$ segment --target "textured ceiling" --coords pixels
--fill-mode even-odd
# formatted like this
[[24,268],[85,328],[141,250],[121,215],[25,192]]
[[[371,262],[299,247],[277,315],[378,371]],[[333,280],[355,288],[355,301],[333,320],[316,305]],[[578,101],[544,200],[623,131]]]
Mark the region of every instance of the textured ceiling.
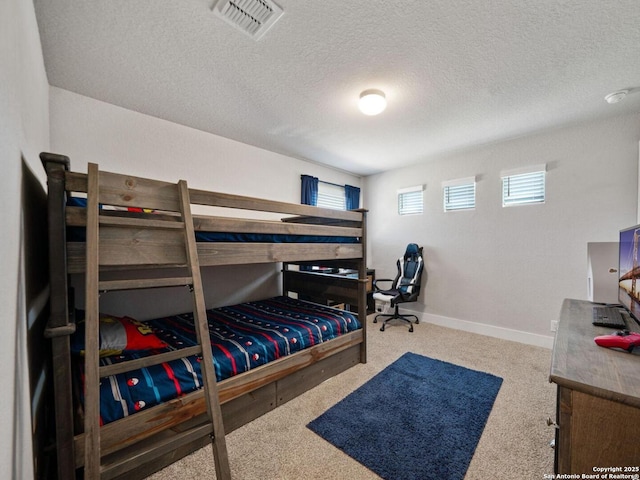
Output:
[[[640,2],[636,0],[538,0],[534,2],[511,1],[441,0],[420,1],[334,0],[312,1],[277,0],[285,15],[257,42],[212,14],[213,0],[34,0],[49,84],[99,100],[297,158],[320,162],[362,175],[366,175],[432,159],[435,155],[601,117],[640,111],[640,88],[615,106],[606,103],[603,96],[615,90],[640,87]],[[370,87],[385,90],[389,104],[387,110],[377,117],[366,117],[357,110],[358,93]]]

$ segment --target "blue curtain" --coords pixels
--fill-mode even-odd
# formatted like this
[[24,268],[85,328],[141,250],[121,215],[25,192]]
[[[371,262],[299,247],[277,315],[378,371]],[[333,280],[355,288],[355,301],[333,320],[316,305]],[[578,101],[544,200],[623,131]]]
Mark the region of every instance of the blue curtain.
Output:
[[348,185],[345,185],[345,189],[346,209],[349,210],[358,209],[360,202],[360,188]]
[[318,190],[318,178],[313,176],[305,175],[301,175],[301,203],[303,204],[317,206]]

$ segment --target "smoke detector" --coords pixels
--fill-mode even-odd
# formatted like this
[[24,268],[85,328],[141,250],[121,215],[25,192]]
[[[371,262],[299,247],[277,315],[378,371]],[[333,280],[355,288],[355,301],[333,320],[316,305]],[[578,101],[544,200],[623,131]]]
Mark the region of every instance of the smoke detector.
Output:
[[284,13],[281,7],[269,0],[218,0],[212,9],[214,13],[228,23],[256,40],[260,39]]
[[605,97],[605,101],[610,104],[614,104],[619,102],[624,99],[629,92],[629,90],[624,89],[626,90],[622,90],[611,93],[606,96]]

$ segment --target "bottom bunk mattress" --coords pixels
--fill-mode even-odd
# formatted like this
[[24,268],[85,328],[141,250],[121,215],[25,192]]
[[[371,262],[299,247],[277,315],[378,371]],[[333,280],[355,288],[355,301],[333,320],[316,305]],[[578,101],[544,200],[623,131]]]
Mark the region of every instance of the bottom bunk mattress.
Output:
[[[361,325],[355,316],[349,312],[283,296],[208,310],[207,315],[216,376],[218,381],[237,375],[285,356],[330,340],[346,333],[360,329]],[[201,388],[202,384],[200,366],[201,356],[190,356],[176,360],[100,379],[101,424],[106,424]],[[138,325],[148,338],[153,337],[154,341],[148,343],[152,348],[120,346],[121,351],[101,350],[101,364],[106,365],[195,345],[196,339],[192,314],[183,314],[147,321]],[[72,339],[72,349],[79,354],[82,349],[73,343],[83,342],[83,329],[79,327],[76,337]],[[83,358],[77,354],[77,369],[81,386],[83,378]],[[101,343],[105,336],[101,321]]]

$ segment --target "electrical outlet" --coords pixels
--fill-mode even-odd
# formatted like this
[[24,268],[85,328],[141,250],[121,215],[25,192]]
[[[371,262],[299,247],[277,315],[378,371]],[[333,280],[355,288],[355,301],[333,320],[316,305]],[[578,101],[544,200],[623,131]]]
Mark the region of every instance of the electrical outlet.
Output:
[[551,332],[556,332],[558,327],[558,321],[556,320],[552,320],[550,324],[550,328]]

